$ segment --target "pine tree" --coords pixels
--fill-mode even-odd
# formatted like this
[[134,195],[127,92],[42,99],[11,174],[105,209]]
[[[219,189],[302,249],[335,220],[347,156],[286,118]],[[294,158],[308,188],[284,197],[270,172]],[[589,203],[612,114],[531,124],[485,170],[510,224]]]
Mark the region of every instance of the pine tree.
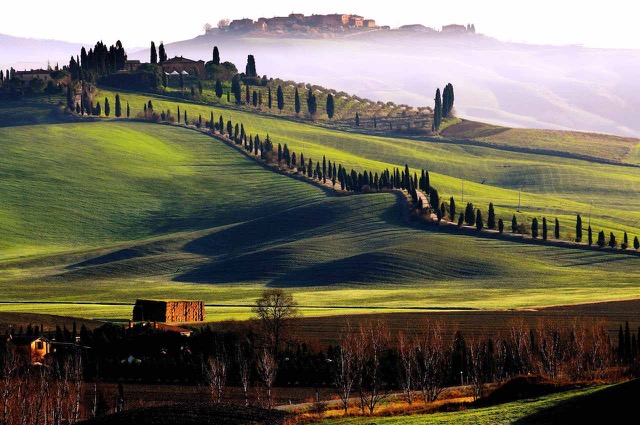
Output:
[[329,119],[332,119],[334,115],[335,110],[334,103],[334,98],[333,96],[330,92],[327,97],[326,106],[326,111]]
[[537,239],[538,235],[539,235],[538,230],[538,222],[537,218],[533,218],[531,226],[531,232],[532,238]]
[[517,220],[515,215],[513,215],[512,220],[512,233],[518,233],[519,227]]
[[489,206],[487,222],[487,228],[492,230],[496,228],[495,215],[494,207],[493,203],[490,203]]
[[356,127],[359,127],[360,125],[360,119],[359,114],[360,113],[356,112],[355,119],[355,123]]
[[299,115],[301,108],[299,94],[298,89],[296,86],[295,93],[294,103],[296,115]]
[[559,221],[556,217],[555,221],[554,234],[554,238],[557,240],[561,239],[560,238],[560,226]]
[[119,94],[116,94],[115,99],[115,115],[118,119],[119,118],[123,115],[122,114],[121,102]]
[[576,236],[575,241],[577,242],[581,242],[582,240],[582,222],[580,214],[577,214],[576,223]]
[[591,246],[592,246],[593,242],[593,237],[592,230],[591,226],[588,226],[588,245]]
[[501,217],[498,221],[498,230],[501,235],[504,231],[504,223]]
[[546,241],[548,237],[548,229],[546,217],[543,217],[542,226],[542,239]]
[[284,108],[284,97],[282,87],[279,85],[277,89],[277,106],[280,112],[281,113]]
[[215,66],[220,65],[220,57],[219,50],[217,46],[214,46],[213,51],[213,62]]
[[157,64],[158,59],[157,54],[155,43],[152,40],[151,44],[150,53],[150,63],[153,64]]

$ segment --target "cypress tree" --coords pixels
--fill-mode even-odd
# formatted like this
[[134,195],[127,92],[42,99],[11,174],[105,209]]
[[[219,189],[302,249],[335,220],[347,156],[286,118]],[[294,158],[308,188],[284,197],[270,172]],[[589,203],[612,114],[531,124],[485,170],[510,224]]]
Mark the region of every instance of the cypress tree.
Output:
[[310,86],[308,93],[307,94],[307,101],[308,111],[311,116],[314,116],[317,112],[317,98],[315,94],[314,95],[313,90]]
[[588,226],[588,245],[592,247],[593,241],[592,229],[591,226]]
[[512,220],[512,233],[517,233],[519,229],[519,226],[515,215],[513,215]]
[[271,109],[272,107],[272,95],[271,86],[269,86],[268,89],[268,108]]
[[612,248],[615,248],[617,245],[617,243],[615,235],[614,236],[613,232],[610,232],[609,246]]
[[327,97],[326,105],[326,109],[329,120],[333,118],[335,109],[334,104],[334,98],[333,96],[330,92]]
[[250,88],[248,84],[245,87],[245,102],[248,106],[251,102],[251,97]]
[[242,100],[241,97],[241,90],[240,81],[238,76],[234,76],[232,80],[231,88],[231,92],[234,94],[235,102],[236,104],[240,105]]
[[166,61],[167,60],[167,56],[163,42],[161,42],[158,49],[159,61],[159,63],[162,63]]
[[326,183],[327,166],[326,157],[327,156],[323,156],[322,170],[323,182]]
[[230,93],[228,90],[226,93],[226,97],[227,103],[230,103]]
[[465,220],[464,213],[460,213],[459,215],[458,222],[458,227],[461,228],[463,227],[464,221]]
[[313,172],[313,168],[312,159],[310,158],[308,162],[307,171],[309,179],[310,178],[312,177]]
[[278,163],[282,163],[281,162],[283,158],[283,156],[282,147],[280,143],[278,145],[278,149],[277,153]]
[[247,63],[246,67],[246,71],[245,73],[247,77],[252,78],[257,77],[257,72],[256,68],[255,59],[253,55],[248,55]]
[[538,236],[538,222],[537,218],[533,218],[531,226],[531,232],[532,238],[536,239]]
[[217,46],[214,46],[213,51],[213,61],[214,65],[220,65],[220,57],[219,50]]
[[298,89],[296,86],[295,92],[294,103],[296,115],[299,115],[301,108],[299,94]]
[[233,137],[233,126],[231,120],[230,120],[228,121],[227,122],[227,133],[230,139],[231,138]]
[[99,101],[98,101],[94,109],[93,108],[94,115],[99,116],[101,116],[101,106]]
[[224,121],[222,115],[219,118],[218,128],[220,132],[221,135],[224,135]]
[[478,208],[475,222],[476,226],[477,231],[481,231],[483,227],[483,221],[481,212],[480,208],[479,210]]
[[152,40],[151,42],[150,53],[150,63],[153,64],[157,64],[157,53],[155,44]]
[[202,83],[199,79],[198,81],[198,91],[201,96],[203,92],[203,88]]
[[493,203],[490,203],[489,206],[487,222],[487,228],[492,230],[496,228],[495,215],[494,207]]
[[623,242],[621,245],[621,249],[626,250],[628,246],[628,236],[626,230],[623,235]]
[[450,197],[449,208],[451,221],[454,221],[456,216],[456,206],[455,201],[453,197]]
[[634,246],[635,250],[639,250],[640,248],[640,240],[637,235],[636,237],[635,235],[634,240]]
[[605,234],[604,231],[600,231],[598,235],[598,239],[597,243],[600,248],[603,248],[606,244]]
[[465,216],[466,224],[472,227],[475,223],[475,215],[474,208],[472,203],[467,203],[466,209],[465,212]]
[[277,89],[277,106],[280,112],[281,113],[284,108],[284,97],[282,87],[279,85]]
[[188,125],[188,121],[187,110],[184,110],[184,124],[187,125]]
[[441,220],[442,219],[446,216],[446,208],[444,203],[441,203],[440,208],[440,212],[439,216]]
[[437,190],[433,189],[430,193],[429,201],[430,203],[431,208],[436,209],[438,209],[438,205],[440,204],[439,194]]
[[576,223],[576,237],[575,241],[577,242],[581,242],[582,240],[582,222],[580,214],[577,214]]
[[203,115],[199,114],[197,127],[200,128],[202,127],[202,116]]
[[360,113],[356,112],[355,119],[355,123],[356,127],[359,127],[360,125],[360,119],[359,114]]
[[212,110],[210,113],[210,128],[212,129],[212,133],[215,128],[214,115],[213,111]]
[[498,229],[500,234],[502,234],[504,231],[504,223],[501,217],[498,221]]
[[442,105],[440,89],[438,88],[436,92],[434,109],[433,116],[432,131],[437,132],[440,128],[442,116]]
[[110,105],[108,99],[109,98],[105,98],[105,103],[104,108],[105,116],[108,117],[110,116]]
[[181,120],[181,115],[180,106],[178,106],[177,109],[177,123],[180,124]]
[[220,79],[216,80],[215,88],[215,92],[216,96],[220,99],[221,98],[223,94],[223,90],[222,85]]
[[258,95],[256,91],[253,91],[252,98],[252,102],[254,107],[257,107],[258,105]]
[[115,116],[119,119],[122,115],[121,101],[120,100],[119,94],[116,94],[115,99]]
[[548,230],[546,217],[543,217],[542,226],[542,239],[546,241],[548,237]]
[[555,221],[554,234],[554,238],[558,240],[559,238],[560,240],[560,226],[559,221],[556,217]]
[[126,110],[126,114],[127,118],[130,118],[130,107],[128,101],[127,103]]

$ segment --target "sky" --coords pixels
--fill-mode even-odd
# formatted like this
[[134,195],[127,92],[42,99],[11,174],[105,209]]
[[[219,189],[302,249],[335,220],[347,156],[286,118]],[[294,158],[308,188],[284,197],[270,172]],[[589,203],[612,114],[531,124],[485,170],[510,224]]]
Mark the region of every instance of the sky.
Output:
[[590,47],[625,48],[640,48],[640,27],[636,23],[631,0],[609,0],[603,3],[590,0],[453,0],[446,1],[416,0],[373,1],[369,0],[330,0],[314,1],[296,0],[221,2],[209,0],[161,1],[110,0],[106,2],[77,2],[78,9],[53,6],[50,0],[31,0],[28,7],[31,12],[25,12],[25,5],[19,2],[7,2],[0,12],[0,33],[22,37],[52,39],[93,44],[99,39],[111,44],[120,38],[126,47],[146,46],[152,40],[168,43],[192,38],[203,33],[203,25],[208,22],[215,26],[220,19],[252,18],[288,15],[292,12],[309,14],[338,13],[352,13],[375,19],[381,25],[396,27],[406,24],[421,24],[439,29],[443,25],[451,23],[474,23],[478,32],[506,41],[523,42],[538,44],[578,44]]

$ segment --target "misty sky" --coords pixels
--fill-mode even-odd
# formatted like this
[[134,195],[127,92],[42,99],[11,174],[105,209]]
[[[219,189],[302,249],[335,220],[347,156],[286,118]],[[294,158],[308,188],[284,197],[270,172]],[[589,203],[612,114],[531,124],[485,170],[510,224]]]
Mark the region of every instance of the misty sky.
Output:
[[207,22],[215,25],[220,19],[246,17],[254,18],[286,15],[294,11],[298,13],[356,13],[376,19],[379,24],[395,27],[405,24],[418,23],[438,28],[447,23],[475,23],[478,31],[502,40],[546,44],[581,44],[592,47],[640,48],[640,26],[636,25],[637,16],[628,9],[633,2],[626,0],[609,0],[605,2],[566,0],[452,0],[444,3],[429,0],[415,1],[328,0],[316,1],[286,0],[268,1],[247,0],[240,2],[218,2],[210,0],[154,1],[110,0],[106,2],[78,2],[59,7],[48,0],[30,0],[27,5],[19,2],[6,2],[0,12],[0,33],[31,38],[42,38],[89,43],[93,43],[99,38],[110,44],[119,38],[127,46],[146,46],[151,39],[169,42],[188,39],[201,34],[203,25]]

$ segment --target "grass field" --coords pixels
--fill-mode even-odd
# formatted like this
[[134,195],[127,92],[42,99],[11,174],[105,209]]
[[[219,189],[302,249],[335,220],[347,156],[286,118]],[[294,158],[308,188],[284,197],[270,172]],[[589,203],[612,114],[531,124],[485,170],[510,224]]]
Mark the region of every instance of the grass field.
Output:
[[176,127],[120,121],[27,126],[0,129],[0,169],[5,177],[0,182],[2,196],[0,234],[3,243],[0,266],[0,290],[4,302],[37,301],[41,304],[1,304],[0,311],[25,311],[109,319],[130,317],[133,301],[140,297],[201,299],[211,305],[207,311],[212,320],[248,318],[252,302],[266,285],[291,288],[305,315],[328,315],[367,312],[367,308],[382,307],[394,312],[406,308],[512,308],[637,297],[640,287],[637,277],[639,257],[428,232],[410,227],[402,220],[401,207],[393,193],[333,198],[316,187],[271,172],[207,135]]
[[[432,184],[444,199],[454,196],[460,206],[462,185],[464,177],[464,200],[486,209],[490,201],[495,204],[497,214],[509,221],[515,212],[520,221],[531,221],[533,217],[547,216],[552,221],[557,216],[561,223],[561,235],[570,240],[575,234],[575,215],[580,212],[586,224],[590,210],[593,230],[615,231],[619,235],[623,231],[633,234],[640,233],[640,168],[598,163],[558,156],[516,152],[485,146],[471,146],[450,141],[425,141],[380,137],[333,130],[289,120],[218,108],[214,110],[216,121],[221,113],[225,119],[243,123],[248,133],[260,133],[264,139],[267,132],[276,143],[288,144],[290,149],[316,161],[326,155],[328,159],[358,170],[371,170],[375,172],[407,164],[415,169],[425,168],[430,171]],[[606,143],[622,145],[630,149],[630,139],[587,136],[571,133],[570,137],[558,137],[554,142],[568,152],[575,148],[577,153],[586,146],[601,146]],[[176,101],[143,95],[122,94],[123,102],[129,101],[134,115],[141,110],[144,103],[152,98],[156,109],[170,109],[175,115]],[[181,103],[181,111],[187,109],[191,121],[201,114],[206,121],[212,110],[210,106]],[[535,132],[530,132],[527,140],[523,139],[521,145],[527,147]],[[517,213],[519,189],[521,189],[521,213]],[[544,140],[548,139],[553,132],[541,132]],[[115,93],[103,92],[99,96],[115,97]]]

